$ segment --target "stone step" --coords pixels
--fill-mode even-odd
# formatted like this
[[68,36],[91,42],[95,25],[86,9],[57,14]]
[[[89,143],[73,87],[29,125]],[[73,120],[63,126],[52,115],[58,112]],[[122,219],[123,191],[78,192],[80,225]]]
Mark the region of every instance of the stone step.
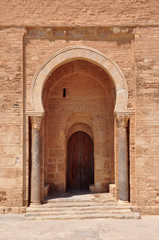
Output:
[[94,194],[78,195],[71,195],[66,193],[63,195],[57,195],[57,197],[53,195],[52,197],[46,199],[46,203],[64,202],[89,202],[87,201],[96,202],[114,202],[114,199],[111,194],[107,193],[99,194]]
[[39,205],[32,205],[26,209],[26,219],[31,220],[35,219],[36,221],[41,219],[45,220],[72,219],[84,219],[103,218],[107,218],[130,219],[140,219],[140,214],[131,212],[131,208],[129,203],[125,204],[115,202],[115,199],[111,197],[107,192],[103,194],[75,195],[68,197],[68,194],[63,197],[56,197],[48,199],[45,204]]
[[101,202],[89,201],[66,201],[64,202],[48,202],[48,204],[60,205],[65,204],[79,204],[83,205],[87,204],[96,205],[109,205],[116,204],[114,201],[110,202],[103,202],[99,201]]
[[73,207],[75,206],[65,207],[66,206],[57,207],[51,206],[53,207],[31,207],[27,208],[27,212],[43,212],[56,211],[54,212],[63,211],[75,211],[77,210],[82,211],[86,210],[85,211],[89,210],[96,211],[96,210],[101,211],[118,210],[128,210],[132,211],[131,210],[129,206],[81,206],[83,207],[79,206]]
[[95,219],[100,218],[98,219],[105,218],[122,219],[139,219],[141,218],[139,214],[137,213],[129,212],[131,213],[117,213],[119,214],[113,213],[96,213],[88,214],[90,213],[84,214],[77,214],[57,215],[48,215],[34,214],[28,215],[26,216],[27,220],[58,220],[81,219]]
[[[118,206],[118,204],[116,203],[104,203],[88,202],[66,202],[60,203],[62,202],[58,202],[54,203],[49,203],[36,206],[33,205],[30,207],[34,208],[39,207],[43,208],[48,207],[48,208],[57,207],[78,207],[82,206],[80,207],[85,206],[83,207],[88,206],[102,206],[100,207],[109,206]],[[125,207],[130,205],[129,204],[125,205],[127,204],[124,205]]]
[[99,213],[104,214],[104,213],[113,214],[118,214],[131,213],[131,209],[119,209],[103,210],[102,212],[102,209],[98,210],[100,209],[94,210],[95,209],[90,209],[86,210],[84,209],[80,210],[82,209],[76,210],[70,209],[69,211],[65,210],[55,211],[54,210],[48,211],[29,212],[27,212],[25,216],[38,215],[36,216],[41,215],[41,216],[44,215],[68,215],[77,214],[75,215],[80,214],[78,215],[83,214],[95,214]]
[[[84,203],[89,201],[87,200],[70,200],[72,199],[68,200],[63,200],[59,199],[61,200],[55,200],[51,199],[43,202],[46,203],[56,203],[71,202],[83,202]],[[114,199],[105,199],[101,200],[95,199],[94,200],[90,200],[91,202],[98,203],[114,203]]]

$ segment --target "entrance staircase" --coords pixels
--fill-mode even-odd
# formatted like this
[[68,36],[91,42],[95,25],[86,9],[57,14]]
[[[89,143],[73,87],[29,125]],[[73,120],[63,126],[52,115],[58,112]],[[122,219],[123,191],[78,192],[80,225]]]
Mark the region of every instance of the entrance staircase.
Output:
[[129,204],[116,203],[114,199],[110,193],[86,193],[73,195],[69,193],[62,195],[54,196],[47,199],[44,204],[40,205],[33,205],[27,208],[25,216],[29,220],[50,220],[81,219],[110,218],[123,219],[139,219],[141,218],[139,213],[135,213],[131,211],[131,208]]

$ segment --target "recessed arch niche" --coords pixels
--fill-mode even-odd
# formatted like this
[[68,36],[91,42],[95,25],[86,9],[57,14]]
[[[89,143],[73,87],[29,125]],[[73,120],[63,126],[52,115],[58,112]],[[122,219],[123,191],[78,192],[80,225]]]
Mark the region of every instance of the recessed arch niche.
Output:
[[[32,110],[29,115],[41,116],[45,113],[42,130],[43,131],[44,145],[44,152],[51,154],[52,157],[44,156],[44,160],[49,161],[49,164],[45,164],[46,168],[44,172],[47,173],[49,168],[56,171],[48,174],[50,177],[54,176],[53,186],[56,181],[61,184],[59,190],[65,190],[65,181],[61,180],[66,178],[66,132],[65,132],[67,120],[68,121],[71,114],[77,114],[79,119],[81,118],[80,114],[84,113],[89,114],[91,121],[93,121],[93,131],[95,147],[95,182],[97,189],[106,190],[110,182],[114,181],[114,167],[110,159],[114,159],[113,152],[114,154],[114,120],[113,111],[124,114],[127,110],[128,93],[127,89],[127,85],[123,74],[119,67],[112,61],[100,52],[88,47],[75,46],[63,50],[57,53],[45,62],[33,78],[31,93],[32,101]],[[96,104],[92,102],[93,109],[91,113],[89,105],[87,113],[87,110],[85,104],[77,105],[78,109],[68,110],[69,114],[65,114],[63,107],[60,112],[64,115],[59,118],[62,119],[60,127],[55,128],[59,130],[58,134],[58,148],[60,143],[62,147],[61,149],[55,148],[49,149],[45,146],[51,144],[51,142],[55,143],[55,137],[46,141],[45,137],[52,127],[48,127],[46,121],[50,113],[50,109],[54,110],[54,116],[57,116],[55,106],[51,106],[48,100],[52,99],[56,106],[58,106],[59,100],[59,96],[62,97],[62,91],[60,91],[60,95],[56,94],[57,87],[58,88],[66,90],[66,96],[65,100],[71,100],[71,96],[66,85],[64,83],[69,82],[70,77],[76,79],[76,83],[84,81],[77,81],[79,77],[79,64],[81,69],[80,74],[81,79],[84,79],[84,74],[89,79],[89,83],[95,83],[94,87],[91,90],[92,97],[88,96],[89,100],[96,99],[93,97],[99,94],[98,99],[103,97],[102,107],[95,109]],[[106,123],[105,127],[101,124],[102,122],[100,117],[101,115],[97,112],[100,108],[102,113],[106,113],[103,118]],[[68,68],[73,64],[73,71],[67,72],[66,65]],[[85,65],[90,65],[92,67],[93,71],[89,71],[90,68],[84,69]],[[63,164],[55,160],[57,156]],[[101,89],[100,91],[95,93],[92,91]],[[97,73],[98,77],[94,74],[94,68]],[[58,176],[59,169],[61,169],[61,172]],[[49,182],[45,175],[44,179]],[[101,76],[105,74],[105,79]],[[77,90],[81,89],[76,86]],[[105,160],[101,160],[104,156]],[[63,116],[67,117],[64,120]],[[106,132],[107,137],[104,136]],[[107,95],[106,99],[103,98]],[[83,88],[82,92],[85,92]],[[103,177],[101,181],[101,176]]]
[[[46,82],[43,93],[43,104],[45,112],[43,130],[44,128],[44,140],[45,178],[50,185],[53,191],[66,191],[67,175],[67,141],[71,134],[77,131],[81,131],[85,132],[93,139],[94,147],[94,177],[95,191],[101,192],[108,191],[109,183],[114,182],[114,157],[113,148],[114,144],[113,140],[114,132],[114,118],[113,114],[116,100],[115,89],[114,83],[106,72],[98,66],[82,59],[71,61],[62,65],[53,72]],[[63,88],[66,91],[63,97]]]

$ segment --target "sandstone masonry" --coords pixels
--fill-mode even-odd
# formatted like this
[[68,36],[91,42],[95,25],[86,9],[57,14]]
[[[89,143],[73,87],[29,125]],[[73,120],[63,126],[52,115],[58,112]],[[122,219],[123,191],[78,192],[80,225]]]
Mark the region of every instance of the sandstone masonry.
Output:
[[[158,173],[159,165],[159,155],[158,151],[159,137],[159,79],[159,4],[157,0],[133,1],[129,0],[107,1],[103,0],[87,1],[63,1],[37,0],[31,1],[11,0],[9,1],[0,1],[0,153],[0,212],[14,211],[19,212],[31,203],[38,203],[44,200],[46,186],[50,186],[50,191],[67,191],[67,144],[69,138],[74,132],[82,131],[88,134],[92,139],[94,144],[94,191],[101,192],[107,192],[110,184],[115,184],[115,194],[116,200],[128,200],[134,208],[143,213],[159,214],[159,177]],[[66,88],[66,98],[63,92]]]

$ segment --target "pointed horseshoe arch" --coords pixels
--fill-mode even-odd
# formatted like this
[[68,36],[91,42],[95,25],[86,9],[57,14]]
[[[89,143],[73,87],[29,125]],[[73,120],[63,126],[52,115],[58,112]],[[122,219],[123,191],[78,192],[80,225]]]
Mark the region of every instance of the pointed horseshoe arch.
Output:
[[95,49],[83,46],[74,46],[63,49],[55,54],[45,62],[37,72],[34,77],[32,82],[31,95],[32,100],[33,112],[39,115],[43,114],[44,112],[43,104],[42,99],[43,89],[48,78],[52,73],[56,69],[60,66],[68,62],[75,60],[85,60],[97,65],[103,69],[110,77],[114,83],[116,90],[116,97],[115,112],[123,112],[127,109],[128,97],[128,93],[126,81],[122,72],[116,63],[115,63],[99,51],[95,50]]

